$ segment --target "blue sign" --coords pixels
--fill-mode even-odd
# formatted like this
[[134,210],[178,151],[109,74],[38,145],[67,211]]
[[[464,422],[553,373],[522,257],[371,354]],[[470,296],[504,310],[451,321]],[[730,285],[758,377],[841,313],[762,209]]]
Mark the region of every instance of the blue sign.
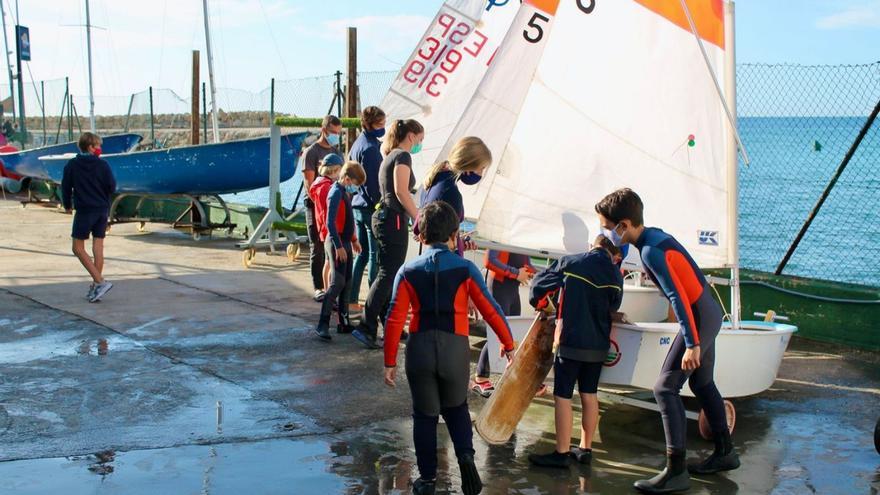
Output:
[[21,61],[30,61],[31,57],[29,31],[28,27],[20,26],[16,26],[16,35],[18,51]]
[[699,244],[707,246],[719,246],[718,235],[718,231],[702,231],[702,229],[699,233]]

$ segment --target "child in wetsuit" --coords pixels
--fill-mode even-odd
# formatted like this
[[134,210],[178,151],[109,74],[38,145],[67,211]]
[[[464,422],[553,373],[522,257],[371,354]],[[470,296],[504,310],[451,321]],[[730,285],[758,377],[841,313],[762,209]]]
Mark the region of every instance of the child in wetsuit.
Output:
[[[309,197],[314,199],[313,209],[315,213],[314,219],[318,238],[323,246],[327,232],[326,228],[327,214],[327,197],[330,189],[337,178],[344,162],[341,156],[332,153],[327,155],[322,159],[318,169],[319,176],[311,185],[308,192]],[[329,288],[330,268],[330,259],[324,257],[323,270],[322,274],[323,278],[323,286],[325,289]]]
[[[601,235],[596,238],[593,248],[588,253],[566,256],[556,261],[546,270],[538,274],[533,281],[530,293],[530,304],[539,309],[545,307],[549,298],[558,292],[558,344],[554,364],[554,393],[556,428],[556,447],[554,452],[542,455],[532,454],[528,459],[534,464],[547,467],[568,467],[571,456],[585,464],[592,460],[592,439],[598,423],[598,407],[597,388],[602,367],[609,350],[612,315],[621,305],[623,279],[619,268],[620,252],[608,239]],[[570,447],[572,428],[572,399],[575,383],[577,382],[582,408],[581,440],[578,447]]]
[[[643,203],[636,193],[627,188],[618,190],[606,196],[595,206],[602,228],[615,245],[633,244],[639,249],[643,265],[650,277],[667,298],[680,325],[680,331],[672,343],[653,390],[661,413],[666,438],[667,454],[666,468],[654,478],[636,481],[634,488],[647,493],[668,493],[687,490],[690,486],[688,471],[702,475],[739,468],[740,462],[733,447],[722,398],[714,382],[715,340],[722,324],[722,310],[709,291],[706,279],[692,258],[676,239],[659,229],[644,227],[643,222]],[[686,417],[680,391],[686,380],[706,414],[714,437],[715,451],[702,463],[685,466]]]
[[[505,316],[517,316],[521,314],[519,287],[529,282],[536,271],[532,264],[529,256],[510,252],[489,249],[485,257],[485,265],[489,272],[491,293],[502,309]],[[488,345],[484,345],[478,360],[472,390],[483,397],[488,398],[495,389],[490,379],[490,367],[488,351]]]
[[335,302],[339,315],[339,323],[336,333],[349,333],[353,330],[348,313],[348,297],[352,275],[353,253],[359,253],[361,248],[355,233],[354,219],[351,203],[351,196],[367,179],[363,168],[358,162],[347,162],[340,171],[339,178],[329,190],[327,197],[327,219],[324,225],[324,245],[326,257],[332,264],[330,283],[322,304],[319,323],[315,330],[320,339],[331,340],[328,328],[331,314]]
[[437,461],[437,432],[438,416],[442,414],[453,443],[461,473],[463,494],[472,495],[481,492],[482,484],[474,462],[471,422],[467,401],[470,361],[468,333],[468,297],[472,300],[486,321],[496,333],[509,360],[514,348],[511,332],[499,306],[490,295],[477,266],[453,252],[458,236],[459,218],[453,208],[443,201],[434,201],[421,210],[419,220],[420,240],[427,248],[421,256],[401,267],[395,278],[392,298],[385,329],[385,383],[395,387],[398,345],[410,306],[414,309],[406,351],[406,373],[413,401],[413,435],[420,478],[413,483],[413,494],[433,494],[436,481]]

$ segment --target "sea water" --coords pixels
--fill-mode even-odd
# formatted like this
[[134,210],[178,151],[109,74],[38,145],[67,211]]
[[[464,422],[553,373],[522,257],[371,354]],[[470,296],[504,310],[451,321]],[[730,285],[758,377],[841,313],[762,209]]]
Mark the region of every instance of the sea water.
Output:
[[[739,172],[739,217],[741,265],[746,268],[770,272],[775,270],[864,124],[867,117],[740,117],[739,129],[751,162],[749,166],[741,164]],[[876,286],[880,285],[880,249],[876,242],[880,235],[880,123],[875,123],[864,139],[782,273],[807,277]],[[298,193],[300,206],[305,192],[300,190],[302,176],[298,171],[293,178],[281,184],[282,204],[289,209]],[[268,188],[223,196],[227,201],[258,205],[268,205]]]

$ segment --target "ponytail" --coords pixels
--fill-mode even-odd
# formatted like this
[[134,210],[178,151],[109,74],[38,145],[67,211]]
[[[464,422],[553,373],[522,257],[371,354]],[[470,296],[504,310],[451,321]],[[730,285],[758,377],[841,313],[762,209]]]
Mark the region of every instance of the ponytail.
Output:
[[439,173],[449,168],[449,161],[443,161],[435,164],[433,166],[427,175],[424,184],[424,188],[428,189],[433,186],[433,183]]
[[394,149],[399,147],[400,143],[405,139],[409,133],[418,134],[424,133],[424,128],[419,122],[413,119],[395,120],[387,131],[386,138],[383,144],[382,149],[383,154],[387,155]]

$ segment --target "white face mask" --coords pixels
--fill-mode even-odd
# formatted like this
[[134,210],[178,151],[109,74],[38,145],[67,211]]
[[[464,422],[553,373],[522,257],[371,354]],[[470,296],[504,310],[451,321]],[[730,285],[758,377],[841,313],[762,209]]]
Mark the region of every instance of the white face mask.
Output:
[[600,229],[603,235],[611,241],[613,245],[619,247],[625,244],[622,239],[622,236],[618,234],[616,229],[621,225],[617,224],[613,229],[609,229],[602,227]]

